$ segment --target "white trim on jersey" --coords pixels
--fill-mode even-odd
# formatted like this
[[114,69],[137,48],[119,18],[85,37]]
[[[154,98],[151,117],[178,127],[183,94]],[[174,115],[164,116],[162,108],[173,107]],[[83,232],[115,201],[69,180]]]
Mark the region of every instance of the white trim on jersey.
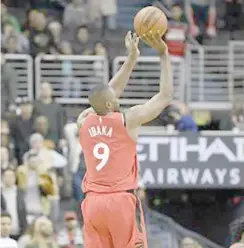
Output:
[[125,123],[124,114],[122,113],[121,112],[122,120],[123,125],[125,125]]

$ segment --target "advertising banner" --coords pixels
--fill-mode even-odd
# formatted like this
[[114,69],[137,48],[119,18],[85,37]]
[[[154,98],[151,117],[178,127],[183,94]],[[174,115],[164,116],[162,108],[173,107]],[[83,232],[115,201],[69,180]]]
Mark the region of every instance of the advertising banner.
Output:
[[244,135],[222,136],[217,136],[188,133],[182,133],[178,135],[140,135],[138,142],[138,156],[140,164],[141,176],[141,180],[147,188],[197,188],[202,189],[206,188],[240,189],[244,189]]

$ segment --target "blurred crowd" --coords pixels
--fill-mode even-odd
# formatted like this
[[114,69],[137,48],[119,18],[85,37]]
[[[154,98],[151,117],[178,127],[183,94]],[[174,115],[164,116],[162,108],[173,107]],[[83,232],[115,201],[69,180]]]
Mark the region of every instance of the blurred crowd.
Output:
[[[108,27],[109,20],[116,14],[117,10],[115,0],[110,0],[110,4],[106,1],[89,1],[89,4],[85,4],[83,0],[73,0],[63,6],[62,14],[57,16],[48,10],[48,3],[39,3],[43,1],[31,1],[28,5],[28,1],[24,1],[29,7],[26,13],[26,18],[24,18],[23,23],[8,11],[8,7],[2,2],[1,7],[2,47],[2,52],[9,53],[31,54],[33,57],[42,54],[63,54],[92,55],[99,55],[106,56],[107,53],[103,43],[99,41],[102,40]],[[97,22],[100,26],[101,34],[98,36],[98,41],[91,43],[88,26],[97,25]],[[6,1],[6,4],[12,5],[10,1]],[[23,9],[24,3],[21,6]]]
[[[42,82],[39,100],[32,101],[26,97],[17,100],[15,71],[7,61],[1,55],[1,105],[2,109],[1,130],[1,229],[0,248],[3,244],[17,247],[14,240],[17,240],[19,248],[81,248],[83,243],[82,228],[82,218],[79,206],[84,197],[80,186],[85,170],[84,158],[79,144],[77,126],[68,119],[64,107],[54,101],[52,93],[52,85],[48,82]],[[106,45],[106,33],[117,28],[116,17],[118,9],[116,0],[74,0],[70,1],[62,0],[25,0],[6,0],[1,2],[1,29],[2,53],[29,54],[34,57],[41,54],[90,55],[110,56]],[[172,55],[177,56],[184,56],[184,49],[186,41],[190,36],[200,44],[206,36],[212,38],[217,35],[217,9],[215,0],[202,0],[174,1],[167,0],[156,4],[162,4],[167,7],[168,15],[170,19],[168,32],[165,37]],[[227,116],[218,121],[214,120],[214,114],[207,111],[190,112],[185,104],[178,102],[173,102],[160,116],[156,121],[157,125],[164,126],[169,130],[189,131],[196,132],[200,130],[244,130],[244,105],[236,105],[231,116]],[[241,28],[242,0],[225,0],[226,9],[224,18],[227,31],[232,31]],[[234,242],[243,241],[244,233],[244,220],[239,220],[231,225],[230,229]],[[198,248],[203,247],[196,241],[189,237],[184,237],[179,244],[182,248]],[[19,7],[28,9],[23,23],[10,11],[12,7]],[[69,212],[63,211],[61,205],[66,196],[66,187],[70,184],[72,189],[69,198]],[[146,207],[147,203],[145,191],[141,186],[137,192]],[[96,40],[92,39],[90,30],[94,27],[99,30]]]
[[[117,27],[116,15],[118,14],[117,0],[102,0],[98,1],[94,0],[74,0],[70,1],[62,0],[30,1],[6,0],[1,2],[1,15],[2,51],[6,53],[26,53],[35,56],[39,54],[71,54],[98,55],[107,56],[108,54],[106,43],[110,38],[106,36],[106,31],[110,29],[114,31]],[[202,43],[205,38],[215,38],[218,34],[217,29],[226,29],[232,34],[237,30],[242,28],[243,0],[225,0],[221,3],[217,0],[168,0],[154,1],[148,0],[148,5],[152,4],[159,5],[167,14],[170,21],[168,31],[165,36],[172,54],[179,56],[184,56],[184,46],[187,40],[194,43],[194,41]],[[25,17],[20,20],[10,12],[8,6],[13,7],[19,7],[28,9]],[[216,7],[219,3],[222,7],[225,4],[223,13],[219,16],[218,8]],[[94,36],[91,31],[94,27],[99,28],[95,32],[100,34]],[[231,39],[235,37],[231,35]]]

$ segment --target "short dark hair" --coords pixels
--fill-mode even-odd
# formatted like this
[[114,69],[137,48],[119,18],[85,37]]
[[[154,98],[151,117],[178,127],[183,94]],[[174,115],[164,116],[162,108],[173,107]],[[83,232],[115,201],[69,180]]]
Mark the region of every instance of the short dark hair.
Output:
[[77,27],[76,30],[77,31],[80,29],[88,29],[88,26],[86,25],[81,25]]
[[6,217],[10,218],[12,221],[12,218],[10,214],[8,212],[4,211],[2,212],[1,213],[1,218]]
[[75,34],[76,38],[80,29],[87,29],[88,31],[88,26],[86,25],[81,25],[77,27],[76,30]]
[[89,98],[90,98],[95,94],[99,93],[103,91],[105,91],[109,89],[109,85],[107,84],[100,84],[91,89],[91,90],[89,94]]

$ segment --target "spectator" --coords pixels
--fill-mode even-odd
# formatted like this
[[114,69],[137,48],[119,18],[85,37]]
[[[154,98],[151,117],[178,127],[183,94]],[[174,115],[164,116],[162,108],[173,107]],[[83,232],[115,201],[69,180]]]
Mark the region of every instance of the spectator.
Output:
[[187,19],[189,23],[190,27],[190,32],[193,37],[195,37],[199,39],[201,35],[203,35],[201,28],[203,26],[207,26],[206,28],[206,32],[209,37],[213,37],[216,36],[216,11],[215,0],[186,0],[185,3],[185,8]]
[[17,248],[17,242],[9,237],[11,232],[12,220],[10,214],[2,212],[1,213],[1,230],[0,247],[3,248]]
[[[3,47],[8,47],[8,44],[7,44],[10,37],[14,37],[16,40],[17,44],[16,53],[29,53],[29,41],[25,35],[24,34],[17,31],[14,28],[11,24],[7,23],[3,26],[3,30],[2,41]],[[15,53],[13,52],[8,52],[11,53]]]
[[25,35],[29,38],[30,37],[30,33],[31,29],[35,28],[37,25],[37,19],[39,18],[37,18],[39,11],[35,9],[29,9],[27,12],[27,19],[22,28],[22,31],[23,29]]
[[179,57],[183,57],[185,53],[185,44],[187,36],[187,27],[186,18],[182,9],[180,5],[176,3],[172,6],[171,11],[172,15],[170,21],[169,19],[167,34],[166,32],[165,39],[166,41],[168,46],[169,52],[171,55]]
[[35,155],[36,162],[39,164],[42,164],[44,171],[53,168],[63,168],[67,163],[67,159],[63,156],[54,150],[48,149],[45,146],[44,140],[43,136],[37,133],[35,133],[31,135],[30,140],[30,148],[31,148],[28,152],[24,154],[24,164],[28,163],[28,160],[29,156]]
[[18,161],[18,165],[23,163],[23,154],[29,150],[29,140],[30,136],[34,131],[34,122],[32,114],[33,112],[33,106],[27,99],[23,99],[23,100],[20,104],[20,109],[21,111],[19,116],[17,116],[11,124],[11,133],[14,141],[15,147],[15,154]]
[[18,37],[16,35],[12,35],[8,37],[7,37],[4,44],[3,45],[3,50],[5,53],[16,54],[20,53],[18,43]]
[[18,248],[26,248],[26,246],[30,243],[33,238],[34,233],[35,221],[35,219],[28,227],[26,231],[18,240]]
[[7,168],[7,166],[8,168],[10,164],[9,153],[8,149],[6,147],[2,147],[1,145],[1,172]]
[[50,32],[52,36],[53,43],[53,47],[51,47],[51,53],[55,54],[59,52],[58,51],[60,45],[62,41],[62,36],[61,38],[62,32],[62,26],[60,22],[58,21],[53,21],[48,24],[48,29]]
[[78,216],[74,213],[76,212],[66,212],[64,216],[65,224],[65,228],[61,230],[58,234],[57,238],[57,242],[60,247],[61,248],[68,248],[73,247],[78,248],[82,248],[83,242],[83,235],[81,229],[78,224],[77,217]]
[[49,82],[43,82],[41,86],[40,94],[40,98],[34,102],[34,116],[37,117],[41,115],[47,117],[49,122],[49,127],[53,137],[53,140],[58,141],[58,144],[61,149],[65,144],[63,137],[63,129],[66,122],[66,116],[64,111],[61,106],[57,103],[54,102],[52,96],[52,88]]
[[198,128],[193,118],[189,113],[187,107],[182,103],[174,102],[165,109],[162,114],[161,117],[164,123],[165,124],[174,125],[175,129],[179,131],[188,131],[197,132],[198,130]]
[[58,140],[55,139],[55,137],[53,137],[52,132],[50,132],[49,124],[48,120],[46,116],[38,116],[35,120],[35,122],[34,126],[35,132],[41,134],[44,138],[44,146],[47,148],[51,149],[55,149],[58,143]]
[[1,56],[1,71],[2,75],[1,80],[1,113],[3,117],[4,115],[9,108],[13,107],[15,100],[17,96],[16,87],[16,74],[15,72],[8,63],[7,64],[4,57],[2,53]]
[[[78,131],[76,123],[68,123],[70,124],[66,124],[64,130],[65,138],[66,138],[69,151],[69,159],[68,157],[70,169],[72,173],[76,173],[79,167],[79,165],[81,160],[81,156],[82,150],[79,141]],[[85,167],[83,163],[84,169]],[[84,159],[84,158],[82,159],[83,161]]]
[[[65,55],[69,55],[73,54],[72,47],[71,43],[70,43],[67,41],[62,41],[60,44],[59,50],[61,54]],[[63,62],[68,63],[72,63],[68,61],[66,60]],[[72,66],[72,64],[71,64],[71,68]],[[70,66],[69,64],[68,66]]]
[[75,30],[78,27],[87,23],[87,12],[85,7],[84,0],[72,0],[65,8],[63,18],[63,23],[65,27],[71,29],[71,30]]
[[76,33],[76,45],[74,51],[75,49],[75,54],[80,55],[92,55],[92,51],[89,40],[89,36],[88,27],[86,26],[81,26],[77,28]]
[[236,108],[232,117],[232,122],[235,129],[238,130],[243,131],[244,129],[244,106],[242,107],[241,107],[237,109]]
[[17,32],[20,32],[21,31],[21,27],[19,21],[13,16],[8,13],[8,10],[5,4],[3,3],[1,3],[1,23],[3,27],[6,23],[7,23],[11,24]]
[[50,53],[50,50],[53,45],[53,41],[52,36],[50,32],[47,27],[47,19],[44,13],[38,11],[35,15],[36,21],[35,19],[34,27],[30,29],[30,37],[29,35],[30,43],[30,50],[32,55],[35,56],[39,54],[46,54]]
[[57,248],[58,246],[54,238],[53,225],[51,221],[46,217],[39,217],[35,222],[35,228],[34,226],[35,231],[32,239],[30,243],[30,244],[27,245],[26,248],[42,248],[46,247],[51,248]]
[[232,35],[233,31],[240,29],[242,12],[243,6],[243,0],[225,0],[225,16],[226,24],[227,28]]
[[98,56],[101,56],[108,57],[108,53],[106,48],[102,42],[96,42],[94,48],[94,54]]
[[244,243],[244,216],[240,216],[239,218],[234,221],[230,224],[231,241],[231,243],[234,243],[232,244],[239,242]]
[[[55,162],[52,157],[52,152],[45,148],[43,144],[43,137],[38,134],[33,134],[30,138],[30,145],[31,149],[24,155],[24,164],[18,168],[18,183],[21,189],[23,189],[26,193],[26,202],[28,202],[27,209],[28,214],[30,215],[29,219],[33,219],[33,217],[43,214],[50,215],[52,208],[53,204],[57,203],[59,198],[59,192],[57,178],[56,174],[52,167]],[[57,164],[60,164],[60,158]],[[56,213],[58,214],[58,210],[56,209]]]
[[[95,55],[100,56],[106,57],[106,58],[108,57],[108,53],[105,47],[102,42],[96,42],[95,46],[94,47],[94,51]],[[99,61],[95,61],[93,64],[94,74],[98,77],[102,77],[103,71],[103,62]]]
[[[54,175],[52,171],[46,169],[41,168],[41,166],[38,166],[38,161],[34,155],[29,157],[29,162],[27,166],[23,165],[23,166],[18,167],[18,172],[17,176],[19,185],[20,188],[24,190],[26,195],[25,199],[27,210],[27,217],[28,223],[32,222],[37,216],[43,215],[43,214],[47,216],[51,215],[53,209],[52,208],[54,200],[56,185],[53,179]],[[56,208],[55,211],[60,212]]]
[[213,120],[212,119],[212,115],[210,111],[204,110],[198,110],[196,111],[192,111],[192,115],[195,122],[199,128],[199,130],[210,130],[211,128],[211,124]]
[[4,119],[2,119],[1,122],[1,145],[2,147],[6,147],[8,149],[10,145],[10,131],[8,121]]
[[66,125],[64,130],[66,139],[67,139],[67,143],[69,151],[69,159],[68,157],[70,169],[73,175],[72,181],[73,195],[74,198],[76,203],[74,208],[78,210],[77,211],[78,215],[82,222],[82,215],[80,210],[80,206],[85,196],[81,188],[81,182],[85,174],[85,169],[86,171],[85,165],[84,156],[83,156],[81,147],[79,143],[79,140],[77,127],[76,123],[70,123]]
[[16,241],[20,236],[27,228],[26,209],[24,197],[24,193],[19,189],[17,188],[16,183],[16,178],[15,171],[12,169],[8,168],[3,172],[2,177],[2,190],[1,188],[2,193],[1,194],[3,195],[2,200],[5,202],[6,208],[5,210],[11,215],[12,223],[11,235]]
[[[7,154],[5,154],[5,159],[8,159],[9,163],[9,164],[16,165],[15,160],[13,148],[13,144],[11,140],[9,124],[8,124],[7,120],[2,119],[1,122],[1,147],[4,148],[3,153],[7,152]],[[5,160],[6,164],[7,166],[7,160]],[[6,149],[8,150],[5,150]]]
[[116,21],[115,16],[117,13],[117,1],[115,0],[102,0],[98,1],[94,0],[90,0],[88,3],[89,13],[90,17],[89,15],[90,22],[93,22],[98,19],[102,18],[101,37],[104,37],[109,23],[113,23],[109,26],[112,28],[112,25],[114,29],[116,25]]
[[219,130],[233,130],[234,126],[234,122],[233,124],[232,119],[231,113],[228,112],[228,113],[223,114],[223,116],[221,116],[219,123]]

